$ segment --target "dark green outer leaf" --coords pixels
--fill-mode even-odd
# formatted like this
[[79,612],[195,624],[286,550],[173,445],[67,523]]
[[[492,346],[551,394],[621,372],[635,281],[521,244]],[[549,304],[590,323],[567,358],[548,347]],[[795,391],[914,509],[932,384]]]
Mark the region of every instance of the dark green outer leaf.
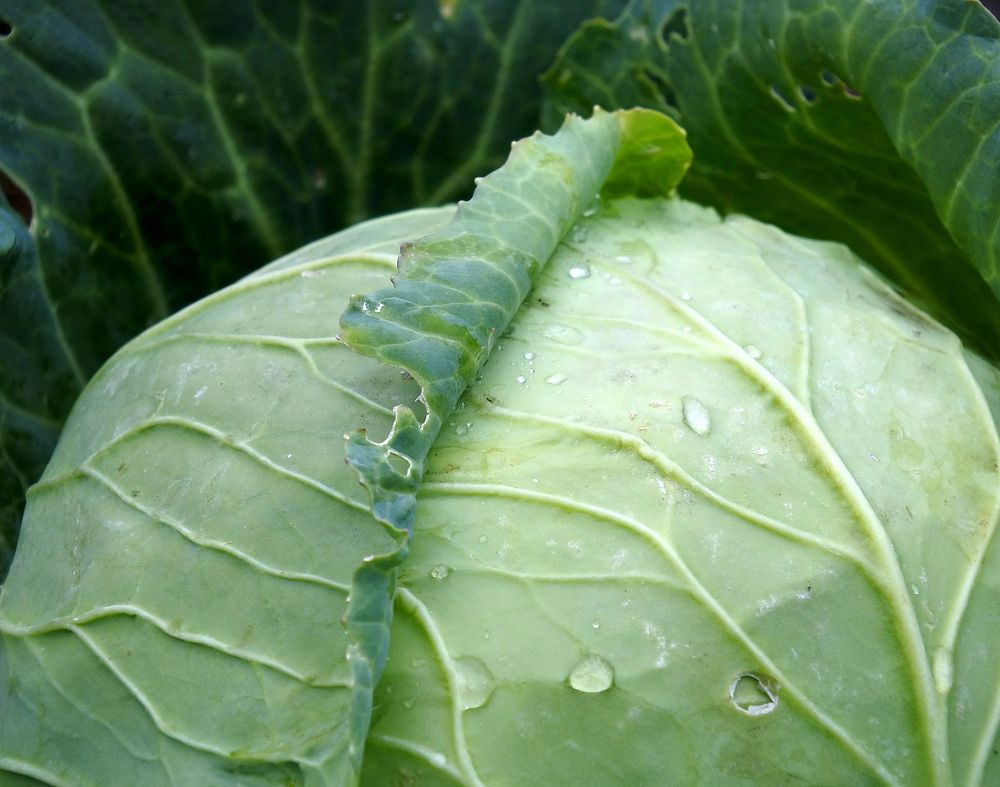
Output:
[[71,392],[79,381],[67,364],[59,334],[43,295],[44,289],[39,279],[32,241],[20,218],[11,211],[0,195],[0,379],[3,383],[0,393],[0,577],[13,554],[22,501],[28,486],[41,472],[58,437],[62,413],[68,409],[70,401],[50,398],[59,391]]
[[674,110],[688,131],[696,162],[683,187],[684,194],[727,211],[743,212],[803,234],[844,241],[877,266],[914,299],[994,359],[1000,346],[1000,164],[1000,25],[976,3],[947,0],[940,2],[863,2],[859,0],[809,0],[746,2],[723,0],[636,0],[614,25],[600,20],[586,25],[567,46],[546,79],[555,110],[642,105]]
[[[455,199],[468,190],[472,176],[498,166],[508,142],[537,128],[540,97],[537,74],[551,62],[552,53],[585,18],[620,12],[624,0],[592,0],[570,4],[352,0],[212,0],[206,3],[177,0],[0,0],[0,66],[0,167],[29,197],[35,219],[0,272],[3,368],[16,365],[28,344],[47,349],[16,378],[0,374],[1,475],[17,480],[0,491],[3,539],[12,543],[23,502],[22,486],[36,479],[70,403],[105,358],[132,336],[183,304],[218,288],[287,250],[371,215]],[[9,559],[8,547],[0,547],[0,577]]]

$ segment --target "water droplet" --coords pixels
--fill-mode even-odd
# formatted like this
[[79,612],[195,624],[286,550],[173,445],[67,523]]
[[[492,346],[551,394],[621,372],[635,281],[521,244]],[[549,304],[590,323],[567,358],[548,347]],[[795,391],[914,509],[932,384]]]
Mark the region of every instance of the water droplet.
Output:
[[534,353],[529,351],[530,352],[525,352],[523,356],[525,360],[529,361],[529,362],[534,360],[535,359],[535,355]]
[[587,209],[583,211],[582,216],[588,218],[593,216],[597,214],[598,208],[595,206]]
[[300,275],[305,278],[312,278],[319,277],[325,274],[325,270],[308,269],[310,270],[303,270]]
[[591,626],[595,631],[600,629],[600,622],[595,620],[591,624]]
[[574,667],[568,677],[569,686],[582,693],[598,693],[608,690],[613,685],[614,672],[610,663],[604,658],[595,654],[589,654]]
[[707,408],[696,398],[689,396],[684,396],[682,400],[683,421],[692,431],[701,436],[705,436],[709,434],[711,430],[711,425],[710,414]]
[[488,640],[492,638],[492,633],[488,630],[484,632],[483,637],[484,640]]
[[688,291],[683,291],[680,296],[680,299],[683,301],[688,302],[692,300],[692,296]]
[[526,380],[526,376],[520,375],[515,378],[515,379],[518,384],[525,384]]
[[430,571],[431,578],[435,580],[442,580],[448,577],[452,572],[451,567],[441,564],[433,567]]
[[573,229],[571,235],[573,243],[583,243],[587,240],[588,232],[587,227],[580,225],[576,225]]
[[546,383],[553,385],[559,385],[565,381],[569,377],[564,373],[556,373],[546,378]]
[[618,256],[615,258],[619,262],[625,262],[622,257],[628,258],[629,263],[634,263],[641,272],[651,272],[658,264],[658,259],[656,254],[650,245],[642,240],[637,241],[633,241],[617,245]]
[[486,665],[481,659],[474,657],[463,657],[455,660],[454,664],[457,681],[458,692],[464,711],[484,706],[490,698],[494,689],[494,677]]
[[622,264],[629,264],[633,261],[631,256],[627,255],[618,255],[615,257],[615,261]]
[[485,534],[478,536],[478,541],[480,544],[484,544],[488,542],[488,538]]
[[569,270],[569,276],[573,279],[580,279],[589,278],[592,272],[589,266],[585,264],[581,264],[571,267]]
[[777,708],[778,702],[778,686],[767,679],[763,679],[754,673],[746,672],[740,674],[734,679],[729,688],[729,697],[734,707],[741,712],[753,717],[769,714]]
[[763,354],[762,350],[758,346],[751,344],[747,344],[743,349],[752,359],[757,360],[761,358]]
[[411,697],[403,700],[402,703],[403,707],[407,709],[411,709],[415,706],[416,702],[416,697]]
[[573,345],[581,343],[583,339],[583,335],[577,330],[571,327],[559,324],[549,324],[543,330],[543,336],[551,341],[562,344]]

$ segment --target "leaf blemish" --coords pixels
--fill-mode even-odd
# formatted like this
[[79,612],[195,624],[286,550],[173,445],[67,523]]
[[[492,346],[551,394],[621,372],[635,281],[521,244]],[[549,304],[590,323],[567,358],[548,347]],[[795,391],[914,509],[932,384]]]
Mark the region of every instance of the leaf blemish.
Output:
[[729,690],[730,701],[737,710],[749,716],[754,717],[772,713],[778,707],[778,686],[771,679],[759,676],[752,672],[744,672],[737,676],[730,685]]

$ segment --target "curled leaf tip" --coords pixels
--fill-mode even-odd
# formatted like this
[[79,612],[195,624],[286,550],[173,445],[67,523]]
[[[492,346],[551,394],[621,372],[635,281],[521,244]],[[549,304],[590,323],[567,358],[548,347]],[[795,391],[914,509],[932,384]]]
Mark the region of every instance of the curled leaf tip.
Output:
[[[347,436],[347,460],[368,492],[373,516],[397,537],[395,550],[363,563],[356,572],[348,621],[348,635],[357,646],[352,668],[359,683],[376,682],[384,665],[396,568],[405,555],[415,519],[416,497],[424,460],[445,421],[526,298],[536,278],[566,234],[600,194],[645,196],[672,192],[691,159],[682,131],[667,117],[645,109],[608,113],[596,107],[592,119],[569,115],[556,135],[537,133],[514,143],[505,166],[480,180],[471,201],[459,203],[453,224],[416,242],[402,244],[392,285],[369,296],[354,296],[341,318],[342,340],[357,351],[403,370],[419,383],[426,415],[421,421],[407,404],[396,405],[391,433],[381,442],[373,442],[362,429]],[[370,698],[358,697],[360,719]],[[371,592],[383,594],[373,602]]]

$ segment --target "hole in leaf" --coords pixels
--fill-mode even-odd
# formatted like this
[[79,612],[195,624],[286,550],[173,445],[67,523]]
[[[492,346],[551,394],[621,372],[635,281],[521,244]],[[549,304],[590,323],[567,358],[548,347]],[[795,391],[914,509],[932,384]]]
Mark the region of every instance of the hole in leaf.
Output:
[[746,715],[754,717],[769,714],[777,708],[778,702],[778,686],[770,678],[750,672],[744,672],[737,676],[729,687],[729,697],[734,707]]
[[26,192],[2,170],[0,170],[0,190],[14,212],[20,216],[26,226],[30,226],[33,218],[33,205]]
[[0,19],[0,39],[5,39],[9,37],[13,31],[12,25],[4,19]]
[[660,75],[649,69],[644,69],[641,74],[658,92],[667,106],[674,109],[678,109],[678,105],[675,94],[666,80]]
[[789,97],[776,85],[770,85],[770,92],[773,98],[788,112],[795,112],[796,108]]
[[387,455],[387,459],[390,465],[397,474],[404,476],[409,475],[412,465],[409,459],[400,454],[390,451]]
[[669,40],[673,35],[683,40],[689,39],[689,29],[687,23],[687,13],[685,8],[680,8],[669,15],[661,27],[659,32],[659,36],[661,40],[665,45],[669,45]]

